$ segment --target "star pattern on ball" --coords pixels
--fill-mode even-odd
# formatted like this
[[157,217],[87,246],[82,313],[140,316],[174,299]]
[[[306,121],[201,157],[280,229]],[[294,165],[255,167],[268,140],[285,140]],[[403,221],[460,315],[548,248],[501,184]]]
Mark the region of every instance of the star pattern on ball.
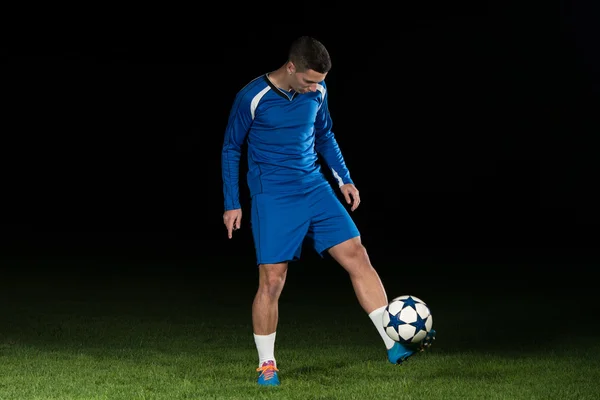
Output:
[[418,331],[425,330],[426,332],[426,324],[425,326],[426,319],[423,319],[417,312],[417,320],[414,322],[410,323],[410,325],[415,327],[416,331],[414,332],[420,332]]
[[388,312],[390,320],[387,326],[389,327],[393,327],[395,331],[398,331],[399,326],[406,324],[400,318],[400,313],[394,314],[392,314]]
[[416,309],[416,305],[417,303],[412,297],[408,297],[408,298],[402,300],[403,304],[402,310],[403,309],[407,307],[411,307],[414,309]]

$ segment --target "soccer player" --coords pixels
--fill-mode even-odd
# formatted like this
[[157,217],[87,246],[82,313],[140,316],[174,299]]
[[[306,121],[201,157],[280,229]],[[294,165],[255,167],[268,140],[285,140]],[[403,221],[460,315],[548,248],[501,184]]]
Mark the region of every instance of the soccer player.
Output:
[[[378,274],[371,264],[359,232],[348,211],[339,199],[321,169],[320,156],[330,170],[352,212],[356,210],[361,200],[332,131],[332,122],[328,108],[328,94],[325,79],[331,67],[330,55],[323,44],[314,38],[304,36],[297,39],[290,46],[287,62],[274,71],[255,78],[237,93],[227,123],[222,150],[222,173],[224,196],[224,212],[223,219],[229,239],[241,227],[242,213],[239,197],[239,176],[242,145],[247,142],[248,167],[247,181],[251,197],[251,224],[258,268],[259,286],[252,305],[252,319],[254,338],[258,354],[258,385],[280,385],[278,370],[274,352],[278,313],[278,301],[284,285],[289,262],[299,259],[303,241],[307,238],[319,254],[329,253],[348,273],[359,302],[374,324],[386,348],[389,362],[399,364],[420,350],[406,347],[388,337],[382,326],[382,316],[388,301],[386,293]],[[433,334],[423,342],[421,349],[428,346],[433,338]]]

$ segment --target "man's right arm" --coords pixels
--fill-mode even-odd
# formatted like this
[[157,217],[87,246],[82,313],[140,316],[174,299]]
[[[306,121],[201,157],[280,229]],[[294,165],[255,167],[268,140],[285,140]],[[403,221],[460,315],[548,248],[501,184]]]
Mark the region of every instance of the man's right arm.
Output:
[[237,209],[241,208],[239,197],[239,178],[240,168],[241,148],[245,140],[252,122],[252,117],[250,111],[250,104],[245,95],[247,92],[237,94],[229,116],[224,138],[221,161],[225,211]]

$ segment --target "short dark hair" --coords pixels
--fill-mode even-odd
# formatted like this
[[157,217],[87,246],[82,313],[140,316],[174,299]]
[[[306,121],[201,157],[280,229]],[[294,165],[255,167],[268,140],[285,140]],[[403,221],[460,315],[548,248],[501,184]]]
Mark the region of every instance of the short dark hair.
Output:
[[303,72],[310,69],[323,74],[328,72],[331,68],[331,61],[330,56],[326,48],[320,41],[308,36],[303,36],[293,41],[290,47],[289,54],[289,61],[293,62],[299,72]]

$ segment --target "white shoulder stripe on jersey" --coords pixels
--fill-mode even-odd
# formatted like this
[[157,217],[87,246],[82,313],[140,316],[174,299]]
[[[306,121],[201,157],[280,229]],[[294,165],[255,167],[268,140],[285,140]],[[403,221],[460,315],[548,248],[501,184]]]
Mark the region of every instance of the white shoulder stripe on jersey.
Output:
[[250,110],[252,118],[253,120],[255,116],[255,111],[260,101],[265,94],[270,90],[271,90],[270,86],[266,86],[265,88],[255,95],[251,102],[250,106]]
[[[317,84],[316,88],[321,92],[322,98],[322,103],[321,103],[322,105],[325,98],[326,90],[324,86],[319,84]],[[320,106],[319,107],[320,109]]]

